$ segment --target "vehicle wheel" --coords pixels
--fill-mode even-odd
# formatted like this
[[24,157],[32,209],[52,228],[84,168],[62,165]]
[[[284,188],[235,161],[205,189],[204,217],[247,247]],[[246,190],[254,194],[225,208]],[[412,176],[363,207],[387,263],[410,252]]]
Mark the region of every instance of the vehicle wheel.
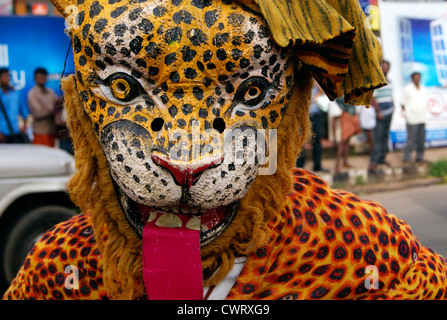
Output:
[[28,254],[35,243],[42,237],[45,232],[55,225],[70,218],[77,213],[73,210],[62,206],[52,205],[35,208],[22,215],[13,227],[7,239],[4,252],[3,263],[3,268],[5,277],[8,283],[12,281],[23,264]]

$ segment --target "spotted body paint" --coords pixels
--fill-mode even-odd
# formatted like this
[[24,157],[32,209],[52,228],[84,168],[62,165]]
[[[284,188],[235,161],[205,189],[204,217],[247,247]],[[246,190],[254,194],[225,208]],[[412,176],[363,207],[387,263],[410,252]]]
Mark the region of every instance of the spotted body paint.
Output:
[[[238,161],[224,161],[223,143],[225,130],[257,131],[277,128],[287,108],[292,89],[293,73],[290,54],[287,48],[280,48],[271,38],[265,21],[245,7],[231,1],[218,2],[189,0],[179,1],[164,0],[147,2],[143,7],[139,2],[111,1],[105,7],[96,0],[81,4],[77,20],[78,24],[73,33],[74,55],[79,93],[106,156],[112,177],[118,186],[121,202],[131,223],[140,235],[144,224],[141,213],[132,209],[141,204],[168,212],[193,214],[197,215],[224,207],[230,213],[252,184],[262,164],[258,162]],[[184,173],[195,178],[192,184],[178,178]],[[191,138],[195,129],[198,134],[195,139]],[[200,172],[193,168],[204,168]]]
[[[447,299],[447,263],[445,259],[423,245],[414,237],[410,228],[405,222],[390,214],[379,204],[373,201],[365,201],[348,192],[332,189],[318,177],[306,171],[298,169],[293,171],[294,187],[277,217],[268,223],[272,233],[268,244],[249,256],[241,273],[226,298],[235,300],[360,299]],[[103,283],[102,260],[91,225],[91,217],[81,214],[50,229],[32,250],[20,272],[5,296],[9,299],[109,299]],[[62,288],[66,277],[65,266],[70,265],[82,267],[77,290]],[[377,270],[377,287],[368,288],[368,266],[375,266]],[[140,288],[141,294],[136,298],[145,299],[144,288]]]

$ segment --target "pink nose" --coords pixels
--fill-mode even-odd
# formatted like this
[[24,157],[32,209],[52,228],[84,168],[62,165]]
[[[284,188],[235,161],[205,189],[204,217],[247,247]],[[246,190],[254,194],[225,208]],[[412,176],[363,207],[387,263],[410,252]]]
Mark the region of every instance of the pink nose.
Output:
[[152,159],[154,163],[162,167],[170,172],[174,180],[177,184],[181,186],[185,186],[189,189],[197,182],[201,175],[205,170],[219,166],[224,160],[224,156],[220,156],[216,158],[211,158],[194,164],[174,163],[172,162],[164,156],[153,152],[152,155]]

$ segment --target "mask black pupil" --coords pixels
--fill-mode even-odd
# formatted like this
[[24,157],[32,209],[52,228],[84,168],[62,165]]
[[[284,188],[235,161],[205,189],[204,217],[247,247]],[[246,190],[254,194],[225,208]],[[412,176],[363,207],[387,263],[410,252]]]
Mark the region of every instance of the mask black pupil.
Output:
[[254,96],[256,96],[259,90],[260,89],[255,88],[251,88],[248,93],[249,95],[253,97]]
[[124,92],[126,89],[126,87],[124,83],[118,83],[117,85],[117,89],[122,92]]

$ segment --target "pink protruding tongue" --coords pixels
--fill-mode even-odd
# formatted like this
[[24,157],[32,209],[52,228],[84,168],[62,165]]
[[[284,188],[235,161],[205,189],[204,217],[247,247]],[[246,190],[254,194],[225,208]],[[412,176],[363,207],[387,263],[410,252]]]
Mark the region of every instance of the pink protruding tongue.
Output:
[[198,219],[185,216],[168,213],[160,213],[152,212],[150,217],[144,228],[142,244],[142,255],[144,280],[149,300],[200,300],[203,296],[202,272],[200,248],[200,218],[197,222],[191,219]]

